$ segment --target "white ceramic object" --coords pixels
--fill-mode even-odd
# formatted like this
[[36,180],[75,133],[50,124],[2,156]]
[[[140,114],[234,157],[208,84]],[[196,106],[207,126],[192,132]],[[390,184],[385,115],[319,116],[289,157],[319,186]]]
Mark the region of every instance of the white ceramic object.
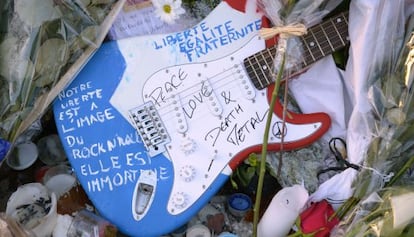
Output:
[[48,190],[55,193],[58,200],[63,194],[64,194],[77,185],[77,180],[72,171],[70,167],[66,165],[59,165],[52,167],[46,171],[44,176],[43,179],[43,183]]
[[10,167],[15,170],[23,170],[29,167],[37,160],[38,156],[38,150],[36,144],[30,141],[26,141],[28,142],[21,143],[16,145],[13,149],[13,150],[9,156],[6,161],[9,167]]
[[67,236],[68,231],[73,220],[73,217],[69,215],[62,215],[58,214],[57,218],[57,222],[55,227],[53,231],[53,237],[66,236]]
[[209,228],[204,225],[200,224],[196,224],[188,228],[186,233],[186,237],[211,237],[211,234]]
[[40,138],[38,142],[37,141],[37,145],[39,152],[39,159],[45,164],[51,166],[61,164],[66,162],[67,158],[63,147],[59,137],[57,134],[53,134]]
[[301,211],[305,205],[309,197],[307,190],[301,185],[296,185],[284,188],[277,193],[273,198],[258,224],[258,237],[283,237],[287,236],[295,222]]
[[8,201],[6,209],[6,214],[21,224],[27,229],[35,233],[37,237],[50,237],[56,224],[57,216],[57,203],[55,194],[50,194],[45,186],[40,183],[29,183],[21,186],[11,195]]

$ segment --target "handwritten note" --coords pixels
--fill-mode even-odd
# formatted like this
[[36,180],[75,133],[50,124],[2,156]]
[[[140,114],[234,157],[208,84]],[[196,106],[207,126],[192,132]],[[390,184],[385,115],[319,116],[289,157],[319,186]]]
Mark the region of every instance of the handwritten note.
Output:
[[162,21],[156,16],[154,7],[149,0],[141,1],[130,1],[130,0],[125,3],[125,7],[123,9],[118,15],[111,28],[108,33],[108,37],[113,40],[116,40],[129,37],[144,35],[149,35],[153,34],[160,33],[174,32],[182,29],[186,27],[177,23],[173,24],[168,24]]
[[255,32],[261,28],[261,20],[256,20],[238,28],[235,23],[231,20],[226,21],[226,22],[212,26],[208,26],[204,21],[197,25],[184,31],[166,35],[165,37],[158,41],[154,41],[154,46],[156,50],[176,44],[179,46],[180,52],[185,53],[190,62],[207,54],[212,51],[217,50],[223,46],[230,45],[234,42],[244,38],[253,32]]
[[[68,88],[57,96],[60,102],[57,113],[56,114],[60,124],[61,137],[69,155],[75,162],[79,162],[77,175],[83,180],[87,180],[85,188],[90,192],[100,192],[105,190],[112,191],[119,187],[127,185],[135,186],[141,171],[151,164],[151,160],[147,155],[144,149],[133,149],[134,146],[143,147],[141,138],[135,130],[131,129],[117,130],[113,133],[108,132],[105,136],[93,136],[93,132],[101,130],[106,126],[110,126],[114,123],[118,123],[123,120],[112,106],[108,103],[105,89],[94,85],[99,82],[87,81]],[[168,179],[170,174],[166,171],[164,167],[156,167],[160,180]]]

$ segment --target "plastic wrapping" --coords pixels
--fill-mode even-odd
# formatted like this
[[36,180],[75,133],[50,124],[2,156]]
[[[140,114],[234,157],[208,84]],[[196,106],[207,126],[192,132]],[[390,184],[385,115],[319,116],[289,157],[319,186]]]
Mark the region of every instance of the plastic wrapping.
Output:
[[[356,94],[356,105],[349,124],[348,135],[348,154],[350,161],[358,164],[360,168],[352,178],[352,195],[338,211],[338,215],[343,217],[337,236],[364,236],[368,234],[372,236],[399,236],[408,223],[400,220],[412,220],[405,214],[413,212],[409,208],[411,201],[406,198],[413,195],[396,198],[401,192],[393,190],[398,185],[412,185],[414,180],[411,170],[414,163],[414,101],[412,88],[413,84],[414,26],[414,17],[406,15],[407,4],[414,5],[407,1],[395,1],[391,3],[384,0],[369,3],[365,1],[356,1],[354,6],[369,5],[374,9],[370,14],[374,14],[373,20],[370,26],[372,36],[365,41],[365,46],[370,47],[370,55],[364,55],[365,62],[366,74],[362,74],[355,65],[353,75],[366,75],[353,82],[357,89]],[[413,231],[409,226],[409,233],[405,236],[412,236]],[[351,55],[354,60],[362,55]],[[365,29],[367,24],[359,21],[359,25],[363,24]],[[354,44],[355,49],[362,44]],[[362,8],[352,8],[358,11]],[[396,211],[401,215],[395,216]]]
[[[108,37],[112,40],[117,40],[130,37],[152,34],[161,34],[172,33],[185,30],[192,27],[205,18],[221,1],[219,0],[184,0],[180,1],[182,9],[186,11],[178,15],[176,19],[170,18],[174,21],[168,23],[162,20],[157,14],[157,9],[162,8],[160,4],[164,1],[157,1],[157,7],[153,4],[151,0],[128,0],[123,7],[122,10],[117,17],[108,33]],[[178,6],[179,1],[175,1],[175,6]]]
[[61,1],[45,0],[6,0],[0,2],[0,9],[2,17],[0,27],[0,54],[2,55],[0,63],[0,138],[12,143],[37,119],[42,115],[56,96],[74,76],[103,41],[115,17],[125,0],[65,0]]
[[1,212],[0,215],[0,236],[5,237],[13,237],[17,236],[22,237],[32,237],[36,235],[33,232],[26,229],[19,223],[3,212]]
[[185,26],[177,23],[169,24],[163,21],[154,13],[156,9],[150,0],[140,0],[136,1],[127,1],[119,14],[113,24],[108,33],[108,37],[112,40],[117,40],[129,37],[143,35],[152,34],[156,34],[174,32],[185,29],[185,27],[191,27],[193,24]]
[[414,201],[414,191],[413,187],[392,187],[374,192],[362,200],[353,210],[348,217],[346,224],[344,222],[331,232],[331,236],[343,237],[366,236],[378,237],[383,236],[413,236],[414,232],[414,206],[408,205]]
[[361,166],[360,171],[350,168],[323,183],[310,199],[314,201],[325,199],[333,199],[338,203],[347,201],[346,207],[342,206],[341,209],[347,209],[350,197],[360,199],[397,180],[402,167],[409,163],[414,151],[412,135],[413,131],[413,113],[411,83],[407,77],[412,77],[411,68],[406,62],[409,57],[411,46],[406,44],[410,41],[413,28],[412,16],[406,15],[413,6],[413,2],[401,0],[392,2],[384,0],[380,1],[355,0],[350,3],[349,20],[349,29],[351,45],[344,79],[351,82],[354,91],[353,95],[354,107],[348,124],[347,135],[347,158],[349,162]]
[[[324,16],[325,16],[329,13],[341,3],[341,0],[297,0],[293,1],[277,0],[258,0],[258,6],[263,10],[265,14],[271,21],[274,27],[290,27],[297,30],[298,24],[302,24],[306,28],[310,27],[320,22]],[[282,52],[286,52],[286,57],[285,68],[289,73],[289,70],[296,71],[302,68],[294,68],[299,66],[302,61],[302,45],[297,37],[288,37],[290,38],[279,37],[276,56],[274,60],[275,70],[279,70],[282,60]]]
[[[351,118],[350,126],[347,132],[351,135],[357,133],[367,134],[367,148],[364,143],[355,144],[353,140],[348,139],[348,143],[351,147],[360,146],[359,150],[366,149],[358,159],[362,160],[361,169],[354,182],[354,197],[361,198],[385,186],[389,181],[397,179],[400,171],[414,155],[414,114],[412,84],[412,67],[414,62],[412,56],[414,52],[412,34],[414,27],[414,22],[411,17],[406,19],[404,12],[404,1],[397,1],[391,4],[385,1],[381,1],[375,28],[385,30],[384,34],[377,34],[377,38],[371,41],[374,53],[366,79],[362,85],[366,88],[365,95],[358,99],[369,109],[363,112],[356,110]],[[354,150],[349,150],[350,156],[355,156]]]

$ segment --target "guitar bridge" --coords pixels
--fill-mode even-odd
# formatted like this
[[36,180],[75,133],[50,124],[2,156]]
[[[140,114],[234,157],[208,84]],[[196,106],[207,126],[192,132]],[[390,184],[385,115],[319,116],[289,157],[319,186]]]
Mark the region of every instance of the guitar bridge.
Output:
[[150,101],[142,105],[129,110],[129,115],[133,125],[140,135],[147,150],[150,157],[152,157],[164,152],[166,150],[165,145],[171,141],[157,111],[152,101]]

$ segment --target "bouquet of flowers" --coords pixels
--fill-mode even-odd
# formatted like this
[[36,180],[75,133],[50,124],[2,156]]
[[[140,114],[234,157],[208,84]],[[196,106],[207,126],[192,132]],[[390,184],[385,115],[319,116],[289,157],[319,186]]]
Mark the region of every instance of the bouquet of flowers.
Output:
[[[103,40],[116,14],[122,6],[124,0],[84,0],[76,1],[30,0],[6,0],[0,2],[0,9],[2,17],[0,24],[0,52],[1,56],[0,63],[0,153],[4,153],[10,145],[42,115],[56,96],[73,77],[76,73],[98,47]],[[4,145],[6,140],[9,145]]]
[[[277,50],[274,59],[274,70],[275,84],[270,103],[270,108],[275,107],[275,102],[279,97],[279,89],[282,78],[289,77],[289,70],[293,70],[298,66],[302,56],[302,46],[295,36],[300,36],[306,34],[306,28],[315,24],[339,5],[342,1],[330,0],[320,0],[316,1],[304,0],[280,0],[276,1],[270,0],[260,0],[258,3],[259,7],[270,20],[272,24],[272,28],[265,28],[261,30],[262,36],[266,40],[278,35]],[[260,162],[260,169],[256,195],[256,201],[254,206],[253,233],[255,237],[257,234],[257,225],[259,218],[260,203],[265,172],[266,162]],[[264,131],[261,159],[262,161],[266,160],[267,149],[267,145],[269,137],[269,129],[271,118],[270,113],[267,119],[265,133]],[[282,120],[286,115],[286,111],[284,111]],[[280,167],[283,162],[279,162]],[[282,138],[282,147],[283,145],[283,136]],[[287,93],[287,88],[284,90]],[[287,98],[287,94],[284,97]]]
[[347,236],[345,237],[362,236],[413,236],[414,232],[414,228],[413,221],[414,217],[413,206],[408,204],[414,202],[414,191],[412,186],[396,186],[383,189],[372,193],[360,201],[352,211],[352,218],[348,219],[340,224],[335,233],[335,236]]
[[[409,171],[414,163],[414,121],[413,74],[414,39],[412,33],[414,29],[414,22],[411,16],[406,20],[402,1],[397,1],[400,3],[387,8],[395,13],[394,17],[388,17],[389,12],[379,12],[383,14],[375,27],[382,27],[386,25],[386,37],[380,37],[373,42],[375,55],[373,59],[365,86],[370,110],[359,122],[367,124],[372,135],[362,159],[359,170],[353,183],[353,194],[336,213],[343,220],[337,231],[337,235],[354,236],[358,234],[369,234],[373,236],[396,236],[385,234],[393,231],[397,228],[401,230],[400,226],[388,225],[389,221],[399,221],[392,215],[393,211],[389,204],[406,199],[393,198],[401,195],[400,189],[388,188],[400,184],[412,184],[412,178]],[[392,45],[392,47],[385,47],[385,45]],[[386,4],[384,0],[382,4]]]

